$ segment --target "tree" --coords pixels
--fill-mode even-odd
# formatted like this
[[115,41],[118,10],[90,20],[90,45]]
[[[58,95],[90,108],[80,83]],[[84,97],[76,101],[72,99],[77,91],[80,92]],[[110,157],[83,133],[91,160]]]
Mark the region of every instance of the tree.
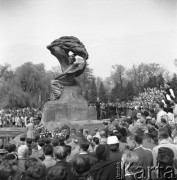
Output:
[[97,98],[97,88],[95,82],[95,81],[93,78],[90,86],[89,97],[89,102],[96,102]]
[[93,70],[90,68],[88,64],[87,64],[86,68],[82,74],[78,77],[77,76],[77,81],[78,83],[81,87],[83,96],[85,96],[85,93],[88,93],[86,92],[85,91],[89,89],[93,78],[95,78],[93,74]]
[[107,96],[105,88],[102,81],[101,81],[98,91],[98,95],[100,102],[102,102],[106,103],[108,99]]
[[123,86],[123,84],[125,77],[125,72],[126,68],[122,65],[114,65],[112,66],[111,79],[114,83],[114,86],[117,82],[118,83],[122,86]]
[[15,73],[15,82],[20,89],[25,93],[29,94],[30,98],[30,104],[34,104],[32,105],[36,107],[40,106],[39,101],[39,99],[40,95],[43,102],[42,103],[46,102],[50,93],[49,91],[50,89],[50,80],[46,73],[44,64],[34,64],[30,62],[28,62],[17,68],[16,72]]
[[126,101],[133,100],[133,98],[135,94],[132,82],[128,82],[128,83],[125,89],[125,97]]

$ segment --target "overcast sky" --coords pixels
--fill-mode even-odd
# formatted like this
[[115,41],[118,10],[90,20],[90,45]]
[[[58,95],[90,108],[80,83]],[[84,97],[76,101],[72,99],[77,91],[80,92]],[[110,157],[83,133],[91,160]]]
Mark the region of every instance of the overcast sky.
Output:
[[56,66],[60,63],[55,59],[45,47],[58,37],[70,35],[78,37],[84,44],[89,54],[88,64],[94,69],[94,74],[103,77],[109,76],[112,64],[121,64],[129,68],[133,64],[138,64],[142,62],[150,63],[154,62],[162,64],[170,71],[175,71],[174,60],[177,56],[177,0],[0,0],[0,64],[7,63],[11,64],[14,68],[28,61],[32,61],[34,63],[38,63],[42,62],[46,65],[46,69],[51,69],[52,66]]

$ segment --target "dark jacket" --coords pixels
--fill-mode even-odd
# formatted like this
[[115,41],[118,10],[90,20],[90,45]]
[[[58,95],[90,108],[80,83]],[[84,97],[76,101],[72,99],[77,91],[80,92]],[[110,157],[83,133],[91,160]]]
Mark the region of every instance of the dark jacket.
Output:
[[114,161],[121,162],[122,154],[119,150],[115,151],[112,151],[111,149],[110,154],[110,160]]
[[[72,173],[71,165],[67,162],[63,161],[57,161],[55,165],[53,166],[61,166],[65,168],[68,174],[67,180],[77,180],[76,176]],[[48,168],[47,167],[47,172],[52,168],[52,167]]]
[[[108,160],[106,161],[101,161],[97,163],[97,164],[92,167],[91,172],[92,177],[93,175],[94,180],[112,180],[116,179],[117,173],[117,162],[115,161]],[[118,168],[120,168],[119,166]]]

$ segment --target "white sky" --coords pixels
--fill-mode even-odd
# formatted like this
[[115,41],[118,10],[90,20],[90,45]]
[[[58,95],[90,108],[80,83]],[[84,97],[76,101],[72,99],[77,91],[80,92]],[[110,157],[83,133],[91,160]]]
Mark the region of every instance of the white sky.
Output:
[[0,0],[0,64],[5,63],[11,64],[14,68],[28,61],[32,61],[34,63],[38,63],[42,62],[46,65],[46,69],[51,69],[52,66],[56,66],[60,63],[55,59],[45,47],[58,37],[70,35],[78,37],[84,44],[89,54],[88,64],[94,69],[94,74],[103,77],[109,76],[112,64],[121,64],[129,68],[133,64],[138,64],[142,62],[150,63],[154,62],[162,64],[172,72],[177,71],[174,66],[174,59],[177,58],[177,0]]

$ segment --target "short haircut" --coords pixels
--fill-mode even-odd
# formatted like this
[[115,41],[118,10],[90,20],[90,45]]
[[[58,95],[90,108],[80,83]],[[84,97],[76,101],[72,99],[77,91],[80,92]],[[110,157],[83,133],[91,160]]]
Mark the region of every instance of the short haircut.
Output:
[[142,136],[137,133],[133,134],[135,133],[131,133],[129,136],[130,139],[133,140],[138,144],[142,144],[143,142],[143,136]]
[[16,151],[16,145],[14,144],[10,144],[10,145],[6,147],[8,148],[6,148],[9,153],[14,152],[12,151]]
[[91,165],[88,157],[83,157],[85,156],[77,155],[79,156],[75,156],[72,161],[72,165],[73,169],[77,172],[75,173],[82,174],[89,171],[91,167]]
[[45,144],[50,144],[51,142],[52,141],[48,138],[45,138],[44,142],[45,140]]
[[108,144],[103,144],[99,145],[96,149],[96,155],[99,161],[100,160],[108,160],[110,155],[110,148]]
[[88,129],[84,129],[83,132],[84,133],[88,134],[89,133]]
[[80,148],[84,151],[87,151],[89,147],[90,143],[85,139],[83,138],[79,140],[79,144]]
[[0,179],[4,180],[8,180],[10,178],[8,177],[13,177],[14,176],[16,172],[14,168],[13,167],[14,164],[10,161],[8,160],[4,160],[0,165]]
[[161,167],[162,167],[161,173],[163,173],[167,172],[167,167],[173,167],[174,163],[174,156],[175,158],[173,150],[167,147],[161,147],[158,149],[157,162],[160,166]]
[[160,130],[158,134],[158,139],[168,139],[169,137],[168,131],[167,133],[165,130]]
[[25,170],[26,170],[31,166],[33,166],[37,164],[38,162],[39,161],[35,158],[30,158],[26,160],[25,163]]
[[97,146],[99,143],[99,138],[97,137],[93,137],[93,143],[94,141]]
[[27,144],[32,144],[32,139],[31,138],[27,138],[26,140]]
[[26,137],[24,136],[20,136],[20,141],[23,141],[23,143],[26,139]]
[[44,145],[43,149],[44,155],[48,155],[52,156],[53,154],[53,147],[51,145],[47,144],[45,145]]
[[67,157],[68,153],[67,148],[64,146],[58,146],[54,148],[54,154],[56,158],[56,159],[61,160],[63,160]]
[[54,148],[55,147],[59,145],[59,143],[58,139],[55,138],[52,140],[52,144]]
[[61,165],[57,166],[54,166],[50,168],[47,174],[47,176],[46,180],[67,180],[67,172],[66,168]]
[[45,139],[38,139],[38,144],[41,148],[42,147],[45,145]]
[[46,172],[46,166],[44,164],[37,162],[39,163],[32,165],[34,166],[29,166],[29,167],[25,172],[26,179],[32,179],[45,180]]

